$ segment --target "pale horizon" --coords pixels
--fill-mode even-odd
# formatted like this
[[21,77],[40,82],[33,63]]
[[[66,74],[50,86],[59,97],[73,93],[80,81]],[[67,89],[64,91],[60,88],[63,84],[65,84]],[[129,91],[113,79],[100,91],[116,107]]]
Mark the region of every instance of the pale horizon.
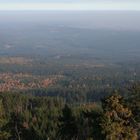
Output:
[[128,11],[140,11],[140,2],[135,0],[135,1],[132,2],[128,0],[124,1],[116,1],[118,2],[110,1],[106,1],[102,0],[98,1],[94,1],[90,0],[86,2],[82,0],[80,1],[73,2],[72,0],[67,2],[62,2],[64,1],[57,2],[54,0],[54,2],[48,2],[50,1],[44,2],[36,2],[38,1],[32,2],[33,1],[25,2],[18,2],[16,1],[12,2],[10,1],[4,2],[1,0],[0,3],[0,11],[10,11],[33,10],[40,10],[38,11],[45,10],[66,10],[77,11],[81,10],[86,11],[103,10],[111,10]]

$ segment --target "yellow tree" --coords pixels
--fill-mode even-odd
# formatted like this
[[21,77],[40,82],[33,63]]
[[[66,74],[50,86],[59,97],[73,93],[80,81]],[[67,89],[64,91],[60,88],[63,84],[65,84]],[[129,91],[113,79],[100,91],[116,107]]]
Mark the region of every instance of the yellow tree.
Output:
[[101,124],[102,132],[104,135],[106,140],[137,140],[137,135],[136,131],[132,126],[132,114],[131,110],[123,105],[123,98],[119,95],[114,95],[102,100],[103,114],[104,112]]

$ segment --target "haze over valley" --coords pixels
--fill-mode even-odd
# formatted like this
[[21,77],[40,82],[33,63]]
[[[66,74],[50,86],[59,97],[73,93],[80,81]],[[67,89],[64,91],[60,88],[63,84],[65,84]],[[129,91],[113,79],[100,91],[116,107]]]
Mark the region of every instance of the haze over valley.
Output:
[[[140,139],[140,48],[140,10],[132,10],[131,8],[139,9],[139,6],[128,0],[124,4],[119,0],[117,4],[110,0],[111,3],[100,9],[106,3],[102,0],[98,2],[95,0],[95,3],[100,10],[87,10],[88,6],[92,9],[95,7],[90,0],[85,7],[82,0],[81,5],[77,4],[80,0],[76,3],[58,3],[50,4],[60,10],[33,10],[37,4],[19,3],[10,4],[4,3],[0,3],[5,5],[4,9],[10,8],[14,10],[2,10],[0,5],[0,140],[136,140]],[[30,10],[25,10],[23,5],[32,6]],[[49,3],[45,3],[44,8],[46,7]],[[14,4],[17,9],[12,8]],[[80,7],[75,11],[77,5]],[[111,5],[115,8],[111,10]],[[43,0],[40,5],[43,6]],[[70,7],[64,7],[70,4]],[[76,5],[73,10],[73,4]]]

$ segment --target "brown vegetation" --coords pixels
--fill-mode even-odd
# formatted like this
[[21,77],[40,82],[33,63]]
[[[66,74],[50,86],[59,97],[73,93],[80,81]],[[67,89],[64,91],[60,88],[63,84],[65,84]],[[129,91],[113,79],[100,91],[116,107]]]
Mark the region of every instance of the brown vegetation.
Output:
[[6,73],[1,73],[0,76],[0,92],[6,91],[17,90],[25,90],[29,89],[42,88],[46,88],[51,85],[54,84],[57,79],[57,76],[47,77],[36,76],[28,74],[18,73],[20,74]]

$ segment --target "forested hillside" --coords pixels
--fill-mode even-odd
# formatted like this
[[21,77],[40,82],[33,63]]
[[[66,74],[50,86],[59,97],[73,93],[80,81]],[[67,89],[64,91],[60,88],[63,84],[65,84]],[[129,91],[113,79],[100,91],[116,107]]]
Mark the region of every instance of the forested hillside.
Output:
[[104,98],[98,103],[84,103],[78,104],[74,103],[68,104],[63,98],[55,97],[38,97],[30,95],[26,95],[18,93],[1,93],[0,96],[0,140],[138,140],[140,137],[140,118],[139,120],[140,112],[140,84],[133,84],[128,90],[127,97],[120,96],[121,93],[114,91],[111,96]]

